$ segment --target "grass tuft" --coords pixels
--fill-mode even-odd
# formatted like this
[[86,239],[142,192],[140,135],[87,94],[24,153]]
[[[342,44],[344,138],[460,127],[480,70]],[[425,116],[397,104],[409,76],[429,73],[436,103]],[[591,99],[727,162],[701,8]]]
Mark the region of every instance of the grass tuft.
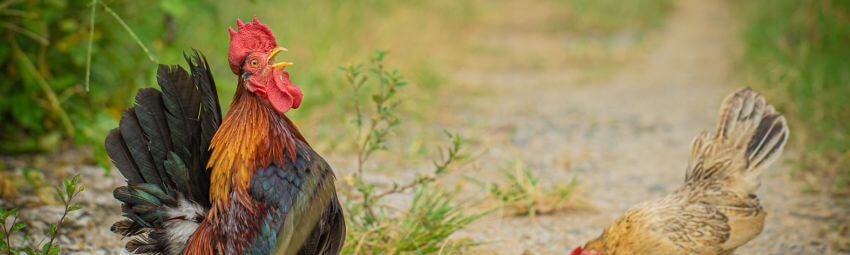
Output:
[[504,171],[504,176],[507,182],[501,184],[491,183],[489,189],[489,194],[500,203],[502,210],[502,214],[508,216],[519,216],[526,215],[533,218],[538,214],[549,214],[558,212],[570,208],[575,208],[578,204],[575,196],[577,189],[577,182],[574,178],[566,185],[562,184],[549,187],[544,187],[537,176],[520,160],[516,160],[512,171]]

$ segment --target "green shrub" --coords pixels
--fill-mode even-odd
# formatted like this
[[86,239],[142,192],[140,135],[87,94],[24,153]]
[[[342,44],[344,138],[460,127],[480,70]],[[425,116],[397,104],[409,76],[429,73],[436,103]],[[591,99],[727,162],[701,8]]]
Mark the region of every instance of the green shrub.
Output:
[[103,159],[101,143],[105,132],[117,125],[117,118],[130,101],[135,89],[153,85],[157,57],[162,51],[179,57],[181,47],[175,47],[174,23],[186,17],[180,6],[202,10],[193,13],[192,18],[199,19],[204,17],[203,13],[215,11],[212,7],[199,1],[180,2],[171,0],[153,1],[132,1],[45,0],[41,1],[4,1],[0,9],[0,24],[3,28],[0,46],[0,65],[3,77],[0,81],[0,139],[0,153],[41,152],[57,148],[62,140],[72,140],[78,144],[91,145]]

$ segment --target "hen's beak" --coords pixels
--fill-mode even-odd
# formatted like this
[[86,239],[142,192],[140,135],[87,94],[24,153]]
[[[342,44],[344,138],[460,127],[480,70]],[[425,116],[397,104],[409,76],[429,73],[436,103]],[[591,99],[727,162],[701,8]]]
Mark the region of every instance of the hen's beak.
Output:
[[[281,47],[279,47],[272,49],[272,50],[268,56],[267,62],[271,62],[273,59],[274,61],[275,56],[284,51],[289,51],[285,48]],[[287,62],[283,61],[285,62],[279,62],[272,65],[271,66],[272,68],[276,70],[278,69],[282,69],[288,66],[292,66],[294,64],[291,62]]]

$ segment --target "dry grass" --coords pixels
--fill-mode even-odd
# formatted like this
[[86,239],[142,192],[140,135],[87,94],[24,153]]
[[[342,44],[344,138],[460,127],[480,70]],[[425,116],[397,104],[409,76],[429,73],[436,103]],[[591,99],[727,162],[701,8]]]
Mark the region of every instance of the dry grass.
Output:
[[584,210],[593,208],[587,200],[581,196],[578,187],[578,181],[574,178],[567,184],[544,185],[531,169],[526,166],[521,160],[516,160],[512,170],[504,171],[505,183],[490,183],[489,194],[499,205],[503,216],[529,216],[533,218],[540,214],[551,214],[569,210]]

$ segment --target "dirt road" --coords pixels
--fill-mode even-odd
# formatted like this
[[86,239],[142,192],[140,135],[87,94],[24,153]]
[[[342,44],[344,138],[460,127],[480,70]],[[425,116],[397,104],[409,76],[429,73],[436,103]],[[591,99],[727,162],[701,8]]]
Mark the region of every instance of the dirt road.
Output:
[[[661,196],[682,184],[691,139],[701,130],[713,129],[718,107],[723,97],[744,85],[735,83],[732,76],[738,40],[730,10],[722,1],[680,1],[663,29],[648,40],[648,50],[601,79],[580,79],[573,69],[552,65],[526,70],[490,70],[478,67],[458,70],[457,81],[487,93],[477,97],[450,98],[448,106],[460,112],[449,120],[449,125],[481,139],[488,152],[479,159],[483,169],[468,177],[485,180],[498,179],[498,169],[518,154],[547,182],[567,182],[574,176],[598,211],[554,214],[539,217],[534,221],[527,217],[507,218],[491,215],[473,225],[463,234],[485,243],[480,252],[504,254],[566,254],[572,248],[598,235],[604,227],[629,207],[642,201]],[[827,199],[802,194],[789,179],[792,164],[781,162],[767,170],[759,194],[769,214],[764,232],[756,239],[739,250],[737,254],[824,254],[828,244],[817,236],[824,226],[823,215],[829,215]],[[520,26],[504,26],[494,32],[487,43],[503,46],[505,56],[524,56],[539,52],[550,52],[554,56],[568,47],[568,39],[536,40],[547,36],[528,32]],[[785,154],[795,153],[791,147]]]

